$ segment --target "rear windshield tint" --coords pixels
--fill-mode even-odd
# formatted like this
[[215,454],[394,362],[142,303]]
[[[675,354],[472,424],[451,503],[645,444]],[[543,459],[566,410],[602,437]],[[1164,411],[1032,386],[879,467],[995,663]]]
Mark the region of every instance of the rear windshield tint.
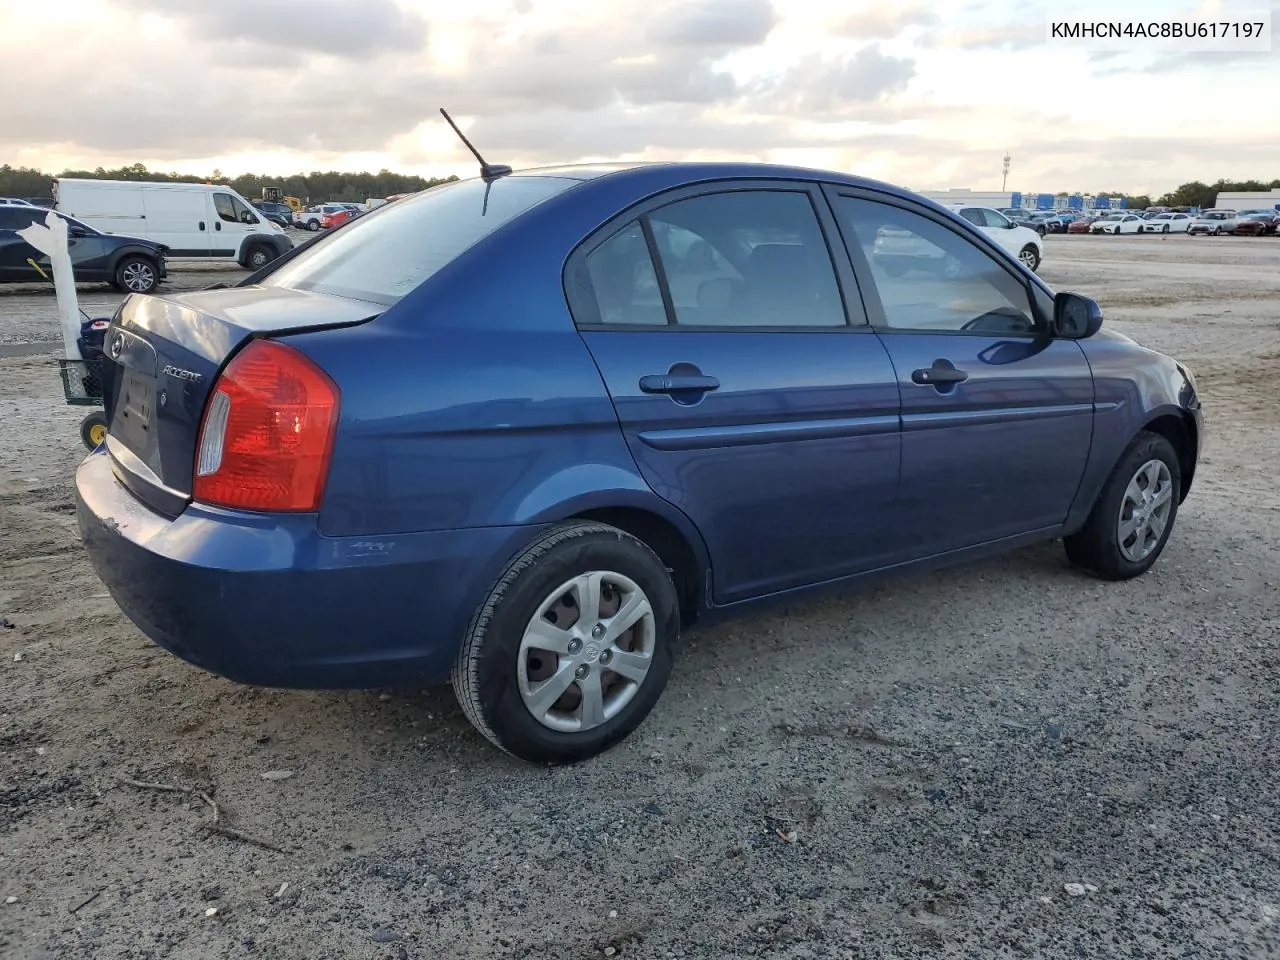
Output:
[[293,258],[262,281],[263,285],[316,292],[387,305],[395,303],[480,240],[539,203],[574,186],[580,181],[562,178],[517,176],[498,179],[489,184],[477,179],[442,185],[384,206],[360,218]]

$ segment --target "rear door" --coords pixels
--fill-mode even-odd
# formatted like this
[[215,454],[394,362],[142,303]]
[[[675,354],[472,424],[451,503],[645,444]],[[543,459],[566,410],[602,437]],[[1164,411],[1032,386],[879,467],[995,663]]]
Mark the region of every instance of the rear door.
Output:
[[690,517],[704,537],[713,563],[713,599],[724,604],[883,565],[894,557],[889,513],[896,494],[899,464],[898,391],[887,352],[866,324],[848,262],[830,255],[835,226],[816,186],[755,181],[685,189],[657,198],[607,225],[570,258],[567,287],[577,322],[602,374],[634,459],[651,488]]
[[[1092,438],[1094,389],[1090,369],[1078,343],[1046,336],[1046,315],[1053,303],[1017,267],[965,234],[959,226],[922,206],[873,192],[833,188],[828,192],[859,277],[868,315],[893,360],[902,398],[902,476],[894,530],[912,557],[920,558],[1010,537],[1052,530],[1064,522],[1084,469]],[[882,237],[905,235],[934,255],[909,258],[888,255]]]
[[0,281],[38,280],[39,276],[26,261],[28,257],[39,259],[42,255],[15,231],[29,227],[39,212],[19,205],[0,205]]

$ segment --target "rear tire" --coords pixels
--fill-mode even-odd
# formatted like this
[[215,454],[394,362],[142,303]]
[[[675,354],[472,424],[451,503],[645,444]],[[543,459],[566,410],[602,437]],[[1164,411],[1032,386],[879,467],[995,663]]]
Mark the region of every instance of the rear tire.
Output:
[[679,601],[670,574],[655,553],[642,542],[617,528],[593,522],[568,522],[550,530],[510,562],[475,615],[459,651],[452,677],[455,694],[470,722],[493,744],[522,760],[535,763],[574,763],[601,753],[631,733],[651,711],[669,679],[679,635]]
[[320,229],[320,224],[318,220],[312,219],[306,222],[306,228],[308,231],[315,232]]
[[1116,581],[1131,579],[1146,572],[1160,556],[1173,529],[1181,493],[1180,463],[1176,452],[1166,437],[1142,431],[1123,454],[1101,491],[1085,526],[1078,532],[1063,539],[1070,562],[1104,579]]
[[155,289],[159,282],[158,268],[154,262],[142,256],[125,256],[117,265],[112,284],[119,292],[128,293],[149,294]]

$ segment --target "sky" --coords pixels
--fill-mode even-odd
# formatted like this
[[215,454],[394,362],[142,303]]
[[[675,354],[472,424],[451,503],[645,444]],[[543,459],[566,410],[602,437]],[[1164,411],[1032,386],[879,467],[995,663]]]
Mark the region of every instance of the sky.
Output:
[[1225,17],[1271,9],[1273,50],[1259,53],[1160,52],[1136,40],[1130,49],[1106,54],[1047,39],[1045,5],[1029,0],[596,0],[498,0],[473,6],[454,0],[59,0],[0,0],[0,91],[0,162],[47,170],[140,163],[158,171],[284,174],[313,169],[390,170],[427,176],[474,175],[477,167],[437,113],[444,105],[490,161],[519,167],[601,160],[731,159],[789,163],[851,172],[919,189],[999,189],[1003,155],[1012,157],[1008,188],[1030,191],[1119,190],[1157,195],[1188,180],[1280,178],[1280,0],[1109,0],[1108,18],[1161,19],[1197,12]]

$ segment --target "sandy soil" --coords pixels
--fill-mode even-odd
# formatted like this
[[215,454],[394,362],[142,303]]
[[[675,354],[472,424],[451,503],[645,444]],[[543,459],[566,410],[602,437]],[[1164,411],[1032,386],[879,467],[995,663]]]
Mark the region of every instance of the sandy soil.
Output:
[[[0,531],[0,955],[7,958],[832,957],[1259,957],[1280,951],[1280,598],[1280,497],[1274,479],[1280,452],[1280,240],[1050,237],[1043,274],[1055,285],[1098,297],[1112,326],[1192,365],[1208,407],[1209,449],[1165,555],[1149,575],[1132,584],[1106,585],[1073,572],[1057,544],[691,634],[659,709],[628,742],[575,769],[536,770],[496,754],[466,723],[449,692],[294,693],[241,687],[192,669],[148,643],[115,608],[83,559],[72,517],[71,474],[83,451],[48,358],[13,344],[54,339],[53,300],[45,293],[0,294]],[[120,778],[205,790],[227,824],[286,852],[209,832],[213,811],[198,795],[137,789]]]

